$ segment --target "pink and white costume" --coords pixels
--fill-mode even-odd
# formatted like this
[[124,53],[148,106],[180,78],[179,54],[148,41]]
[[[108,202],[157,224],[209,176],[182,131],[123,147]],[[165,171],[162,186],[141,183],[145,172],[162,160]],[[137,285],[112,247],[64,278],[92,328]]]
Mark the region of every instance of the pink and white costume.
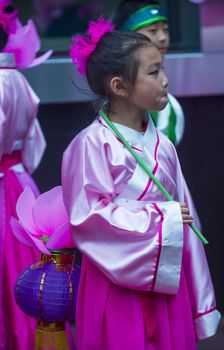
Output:
[[83,253],[82,272],[77,307],[76,333],[78,350],[196,350],[196,339],[202,339],[214,334],[220,319],[220,315],[216,308],[214,293],[209,271],[202,243],[188,226],[182,224],[179,202],[186,202],[194,218],[196,214],[188,190],[183,177],[174,146],[163,134],[156,130],[150,118],[145,134],[121,125],[115,124],[131,145],[144,159],[155,175],[175,199],[175,202],[168,202],[126,149],[100,117],[77,136],[68,147],[63,157],[62,174],[62,184],[65,204],[69,215],[75,244]]
[[38,98],[23,75],[15,69],[15,63],[13,54],[0,53],[0,209],[0,324],[0,350],[29,350],[34,349],[35,339],[35,321],[23,313],[16,304],[14,300],[13,290],[16,278],[23,269],[39,260],[40,255],[37,250],[27,247],[16,239],[13,234],[10,227],[10,220],[11,216],[17,217],[15,208],[17,200],[26,184],[31,187],[36,196],[39,192],[30,174],[37,168],[42,157],[46,144],[39,124],[36,118],[39,102]]

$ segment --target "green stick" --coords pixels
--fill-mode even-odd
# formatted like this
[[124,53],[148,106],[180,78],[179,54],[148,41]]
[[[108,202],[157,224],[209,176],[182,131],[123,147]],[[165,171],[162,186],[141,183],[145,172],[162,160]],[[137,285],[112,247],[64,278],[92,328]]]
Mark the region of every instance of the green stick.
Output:
[[[157,186],[163,194],[168,201],[174,201],[174,199],[160,182],[154,175],[150,169],[148,167],[145,162],[134,150],[125,139],[123,136],[116,127],[107,116],[104,111],[100,110],[99,113],[100,115],[114,132],[129,151],[140,165],[143,169]],[[207,240],[194,224],[192,223],[193,224],[189,224],[192,229],[205,245],[209,243]]]

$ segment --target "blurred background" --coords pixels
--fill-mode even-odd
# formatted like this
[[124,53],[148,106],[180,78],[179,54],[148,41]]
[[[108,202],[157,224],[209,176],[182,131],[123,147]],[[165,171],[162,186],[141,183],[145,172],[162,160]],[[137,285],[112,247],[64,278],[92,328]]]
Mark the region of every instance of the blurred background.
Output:
[[[224,0],[162,0],[160,4],[165,7],[168,15],[171,38],[170,52],[166,55],[165,66],[168,74],[170,91],[180,102],[185,114],[185,135],[177,150],[187,182],[193,196],[203,227],[203,232],[210,242],[206,249],[217,298],[218,307],[224,314],[224,232],[222,220],[224,214],[224,73]],[[120,0],[106,1],[47,0],[25,0],[13,2],[16,7],[20,9],[20,16],[24,24],[29,17],[35,21],[42,40],[42,53],[49,49],[55,50],[52,58],[42,65],[23,72],[40,99],[39,119],[47,140],[47,150],[44,158],[34,177],[41,189],[45,191],[56,185],[60,184],[60,167],[62,155],[64,150],[73,137],[93,119],[95,114],[92,106],[93,96],[84,78],[79,77],[68,55],[71,36],[79,32],[85,31],[89,19],[95,19],[102,13],[111,17]],[[219,333],[215,339],[210,339],[198,347],[201,349],[224,349],[223,333]]]

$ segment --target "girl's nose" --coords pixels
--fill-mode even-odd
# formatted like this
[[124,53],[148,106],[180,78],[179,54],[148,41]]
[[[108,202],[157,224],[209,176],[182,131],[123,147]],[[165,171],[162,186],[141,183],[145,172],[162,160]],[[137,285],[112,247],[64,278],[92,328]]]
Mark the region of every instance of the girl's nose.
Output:
[[158,38],[159,42],[165,42],[167,39],[167,34],[164,32],[165,31],[160,29],[158,32]]
[[163,88],[167,88],[168,86],[168,79],[166,75],[164,74],[166,73],[163,73],[162,84]]

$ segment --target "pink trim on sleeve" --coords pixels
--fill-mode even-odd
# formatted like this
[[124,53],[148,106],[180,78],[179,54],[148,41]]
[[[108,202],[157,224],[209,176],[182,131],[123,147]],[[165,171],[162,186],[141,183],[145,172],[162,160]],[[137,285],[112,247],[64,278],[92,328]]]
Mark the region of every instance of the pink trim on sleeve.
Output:
[[216,310],[216,306],[204,312],[200,313],[197,314],[195,318],[195,319],[208,314],[213,311]]
[[160,219],[158,235],[158,245],[159,243],[158,249],[158,253],[156,263],[155,271],[152,284],[151,291],[153,291],[155,287],[156,279],[158,271],[159,266],[159,262],[161,253],[162,245],[162,227],[164,219],[164,216],[160,209],[158,207],[156,203],[152,203],[155,209],[158,213],[160,215]]

